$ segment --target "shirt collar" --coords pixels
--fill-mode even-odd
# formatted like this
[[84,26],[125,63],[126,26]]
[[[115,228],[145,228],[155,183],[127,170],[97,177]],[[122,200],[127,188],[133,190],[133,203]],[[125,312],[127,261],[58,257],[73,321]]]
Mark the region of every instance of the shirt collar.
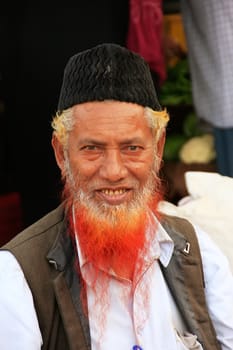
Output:
[[72,211],[72,215],[74,226],[73,224],[74,230],[75,238],[77,250],[79,261],[81,271],[82,269],[82,268],[87,262],[87,260],[81,250],[81,248],[79,242],[78,235],[76,231],[75,217],[74,212],[75,214],[74,206],[73,204]]
[[155,219],[157,222],[157,230],[156,235],[155,235],[160,249],[160,253],[159,258],[160,261],[164,267],[167,267],[169,263],[173,253],[174,247],[174,243],[173,241],[161,224],[156,217]]

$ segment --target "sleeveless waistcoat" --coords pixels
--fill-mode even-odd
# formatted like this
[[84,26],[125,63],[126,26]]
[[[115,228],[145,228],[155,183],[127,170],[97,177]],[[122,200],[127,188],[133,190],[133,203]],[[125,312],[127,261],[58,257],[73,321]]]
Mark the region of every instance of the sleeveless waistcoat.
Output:
[[[91,344],[88,320],[83,313],[80,298],[80,282],[74,266],[75,254],[72,241],[67,233],[67,227],[63,207],[62,205],[22,232],[1,248],[12,252],[20,264],[32,293],[43,340],[42,350],[91,350]],[[162,271],[188,329],[192,333],[197,335],[198,340],[202,345],[204,350],[221,350],[220,346],[217,341],[215,331],[208,313],[204,293],[204,282],[200,252],[196,236],[192,225],[185,220],[180,218],[165,216],[162,224],[174,242],[175,246],[174,252],[169,265],[165,268],[161,266]]]

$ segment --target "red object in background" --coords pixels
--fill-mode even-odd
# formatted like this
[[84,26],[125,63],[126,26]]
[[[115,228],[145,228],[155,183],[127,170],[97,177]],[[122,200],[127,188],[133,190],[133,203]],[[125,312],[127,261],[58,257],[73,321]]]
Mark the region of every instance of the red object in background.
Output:
[[129,15],[129,22],[126,46],[131,50],[141,55],[149,65],[152,71],[156,72],[159,77],[160,84],[162,84],[166,78],[166,66],[163,47],[163,19],[162,0],[130,0]]
[[22,230],[23,226],[22,212],[20,194],[15,192],[0,195],[0,246],[6,243],[18,233]]

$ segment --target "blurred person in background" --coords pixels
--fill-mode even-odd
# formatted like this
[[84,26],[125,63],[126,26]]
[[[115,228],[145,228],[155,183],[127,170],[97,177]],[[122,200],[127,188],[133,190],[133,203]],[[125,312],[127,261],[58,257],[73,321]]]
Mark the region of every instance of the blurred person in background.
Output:
[[194,105],[197,114],[199,118],[207,123],[207,128],[210,127],[214,134],[217,157],[217,169],[220,174],[233,177],[233,113],[233,92],[232,88],[233,84],[233,2],[230,0],[207,0],[203,1],[199,0],[180,1],[182,15],[187,42],[188,50],[188,56],[191,74]]

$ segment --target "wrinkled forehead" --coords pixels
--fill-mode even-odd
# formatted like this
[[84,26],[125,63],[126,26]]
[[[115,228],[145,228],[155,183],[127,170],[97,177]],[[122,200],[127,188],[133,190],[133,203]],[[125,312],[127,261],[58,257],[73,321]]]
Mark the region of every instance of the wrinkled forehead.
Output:
[[102,102],[98,101],[89,102],[73,106],[73,116],[76,121],[80,120],[84,120],[91,116],[95,116],[97,120],[106,119],[112,120],[116,120],[120,118],[135,117],[143,117],[145,108],[144,107],[134,103],[123,102],[117,101],[110,100]]
[[144,112],[144,107],[135,104],[113,101],[109,101],[107,102],[93,102],[77,105],[74,109],[74,126],[72,134],[80,134],[93,137],[102,137],[120,139],[133,136],[134,135],[139,135],[142,137],[148,137],[148,133],[152,132]]

